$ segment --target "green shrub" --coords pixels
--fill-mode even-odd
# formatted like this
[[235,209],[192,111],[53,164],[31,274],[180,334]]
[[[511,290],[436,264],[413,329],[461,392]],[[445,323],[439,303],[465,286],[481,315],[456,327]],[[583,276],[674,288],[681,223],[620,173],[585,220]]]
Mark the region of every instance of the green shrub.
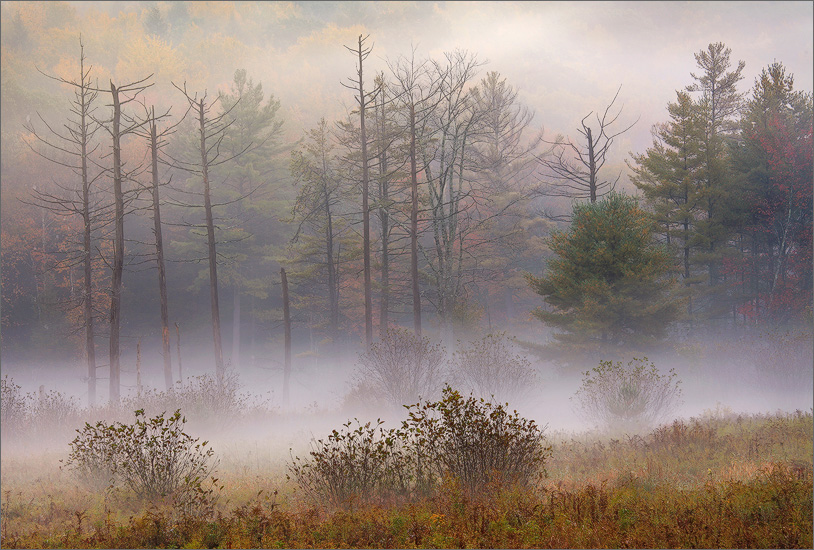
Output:
[[467,399],[448,385],[443,389],[440,401],[419,403],[408,407],[408,420],[404,421],[401,432],[413,454],[413,461],[418,464],[417,470],[421,473],[424,463],[441,479],[448,476],[455,478],[472,494],[491,481],[497,480],[511,484],[526,485],[544,472],[545,461],[550,454],[550,447],[546,445],[543,433],[533,420],[528,420],[508,411],[504,405],[494,404],[471,395]]
[[680,381],[672,368],[668,374],[661,374],[652,362],[645,357],[641,360],[633,358],[625,367],[621,362],[603,361],[591,371],[585,372],[581,386],[574,397],[578,409],[588,419],[596,422],[613,431],[636,432],[649,428],[668,417],[681,402]]
[[362,424],[357,420],[355,429],[352,421],[345,422],[341,430],[333,430],[327,438],[313,442],[309,460],[293,457],[288,466],[288,479],[293,478],[308,497],[318,504],[326,502],[335,507],[347,506],[355,500],[367,501],[385,494],[404,491],[407,485],[404,456],[401,450],[398,434],[392,430],[384,430],[380,419],[374,426],[369,422]]
[[131,424],[97,422],[95,426],[87,423],[70,445],[71,451],[66,464],[94,488],[123,486],[131,490],[138,498],[151,501],[164,497],[186,510],[210,506],[215,490],[203,488],[206,479],[213,471],[216,465],[212,460],[214,452],[206,442],[200,443],[183,431],[186,420],[177,409],[169,418],[163,413],[152,418],[146,418],[144,410],[135,410],[135,422]]

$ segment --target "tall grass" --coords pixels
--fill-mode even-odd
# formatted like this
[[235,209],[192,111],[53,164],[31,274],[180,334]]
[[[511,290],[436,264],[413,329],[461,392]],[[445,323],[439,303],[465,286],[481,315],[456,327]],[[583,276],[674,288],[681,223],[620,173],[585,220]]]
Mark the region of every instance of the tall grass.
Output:
[[358,547],[362,548],[421,547],[679,547],[736,548],[759,547],[812,548],[812,413],[737,415],[719,412],[662,426],[642,436],[611,439],[598,435],[548,434],[553,453],[547,462],[548,478],[528,488],[491,482],[474,495],[455,479],[448,476],[434,493],[405,502],[380,502],[332,512],[304,500],[294,485],[285,481],[285,460],[260,466],[246,453],[224,458],[221,481],[225,485],[217,512],[206,516],[180,516],[159,505],[138,508],[135,502],[85,490],[56,467],[57,454],[34,459],[2,461],[2,548],[221,547]]

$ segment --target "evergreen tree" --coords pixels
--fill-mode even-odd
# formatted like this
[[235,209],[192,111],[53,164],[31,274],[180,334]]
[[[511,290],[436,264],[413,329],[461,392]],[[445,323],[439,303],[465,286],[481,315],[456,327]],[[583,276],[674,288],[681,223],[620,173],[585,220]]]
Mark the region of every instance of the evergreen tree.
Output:
[[560,344],[553,346],[571,352],[591,352],[612,353],[629,346],[648,346],[664,338],[668,325],[679,317],[680,303],[673,294],[674,280],[671,275],[675,263],[670,251],[654,242],[655,225],[650,215],[640,208],[635,198],[614,192],[595,203],[577,204],[574,208],[570,230],[566,232],[555,231],[547,241],[554,255],[548,264],[544,277],[525,276],[532,289],[543,297],[553,310],[538,309],[533,314],[547,324],[560,330],[555,336]]

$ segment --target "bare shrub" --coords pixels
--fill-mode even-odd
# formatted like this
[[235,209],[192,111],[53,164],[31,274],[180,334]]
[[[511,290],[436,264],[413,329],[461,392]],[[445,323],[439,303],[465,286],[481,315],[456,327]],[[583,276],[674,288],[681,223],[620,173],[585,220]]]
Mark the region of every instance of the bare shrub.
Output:
[[15,384],[12,379],[5,375],[0,381],[0,430],[4,436],[12,436],[17,435],[22,432],[29,418],[31,411],[31,395],[22,392],[21,386]]
[[661,374],[652,362],[645,357],[641,360],[634,358],[625,367],[621,362],[603,361],[591,371],[585,372],[581,386],[574,397],[579,411],[588,419],[603,425],[613,431],[638,432],[666,419],[681,402],[680,382],[673,368],[667,374]]
[[214,376],[207,374],[187,378],[184,382],[177,382],[172,391],[145,390],[138,396],[132,396],[122,400],[119,412],[143,409],[149,414],[157,414],[163,411],[181,409],[190,420],[190,425],[196,429],[221,430],[237,425],[247,410],[251,408],[249,394],[242,393],[238,375],[233,371],[227,371],[220,385]]
[[54,390],[46,392],[41,392],[38,398],[34,400],[31,409],[31,427],[41,435],[66,434],[79,420],[81,416],[81,411],[77,400],[73,397]]
[[217,465],[212,463],[213,451],[206,442],[201,443],[184,432],[185,419],[178,410],[168,417],[164,413],[148,419],[143,410],[136,410],[133,424],[96,422],[95,426],[87,423],[70,444],[71,452],[65,464],[94,489],[121,487],[129,488],[139,499],[151,501],[166,499],[184,511],[199,511],[212,507],[214,489],[204,487],[207,478]]
[[452,374],[453,382],[456,386],[471,389],[476,397],[488,398],[492,397],[499,402],[522,398],[530,393],[536,381],[536,374],[527,358],[512,349],[512,340],[502,333],[488,335],[481,340],[472,342],[464,349],[457,351],[454,355],[452,363]]
[[467,399],[448,385],[443,389],[440,401],[419,403],[408,407],[408,419],[403,424],[401,432],[412,452],[411,459],[419,479],[425,467],[431,469],[438,480],[450,476],[459,480],[463,487],[473,495],[491,481],[522,485],[526,485],[545,473],[544,466],[552,447],[546,446],[543,432],[534,421],[520,417],[516,411],[510,413],[504,405],[496,404],[470,395]]
[[382,429],[382,421],[362,423],[356,420],[355,424],[351,421],[346,422],[340,431],[333,430],[327,438],[314,441],[308,459],[293,457],[288,466],[288,479],[293,478],[308,498],[318,505],[327,503],[333,507],[350,507],[355,501],[367,502],[387,494],[401,493],[406,489],[405,464],[397,432]]
[[427,337],[419,338],[409,331],[404,329],[389,329],[379,342],[372,344],[368,351],[359,356],[359,376],[376,392],[385,398],[396,408],[409,403],[413,403],[422,398],[430,398],[437,395],[445,379],[445,364],[446,353],[441,344],[432,344]]

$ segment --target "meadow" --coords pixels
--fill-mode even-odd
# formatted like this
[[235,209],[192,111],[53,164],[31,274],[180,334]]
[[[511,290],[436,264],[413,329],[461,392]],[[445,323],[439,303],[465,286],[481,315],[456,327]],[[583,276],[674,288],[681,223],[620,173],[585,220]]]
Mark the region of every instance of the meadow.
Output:
[[[312,500],[289,475],[294,454],[308,455],[303,429],[275,430],[283,418],[254,419],[264,430],[232,431],[233,437],[214,439],[211,444],[219,458],[211,508],[191,514],[168,502],[140,499],[127,490],[89,490],[65,465],[68,445],[54,444],[40,451],[2,446],[2,548],[426,548],[536,548],[689,547],[712,548],[812,548],[812,412],[740,414],[719,406],[693,418],[676,420],[637,436],[627,436],[596,432],[544,434],[550,448],[543,477],[521,486],[496,479],[469,492],[455,477],[446,476],[433,490],[409,496],[388,494],[358,495],[339,504]],[[269,434],[258,439],[245,436],[251,433]],[[304,417],[289,425],[306,425]]]

